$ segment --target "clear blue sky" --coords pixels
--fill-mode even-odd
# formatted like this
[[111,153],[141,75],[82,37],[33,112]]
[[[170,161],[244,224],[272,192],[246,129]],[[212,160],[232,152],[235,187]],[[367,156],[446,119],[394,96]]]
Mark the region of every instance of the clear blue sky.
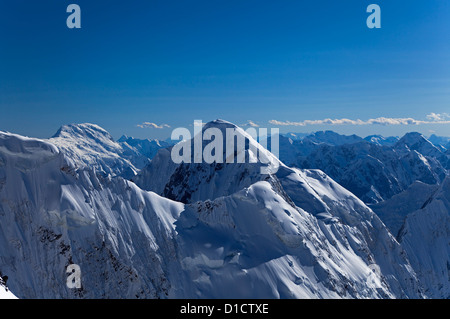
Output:
[[[444,113],[450,113],[450,1],[444,0],[326,0],[259,1],[249,0],[160,0],[156,1],[48,0],[31,1],[15,0],[0,0],[0,129],[43,138],[51,136],[62,124],[88,122],[101,125],[116,137],[125,134],[141,137],[168,137],[172,128],[191,125],[194,119],[210,120],[221,118],[241,125],[249,120],[268,128],[270,120],[300,122],[307,120],[339,119],[410,118],[426,121],[429,113],[440,114],[441,119],[449,119]],[[322,129],[331,129],[342,133],[400,135],[407,131],[418,131],[450,136],[450,124],[432,124],[414,125],[326,125],[280,126],[281,130],[307,132]],[[68,29],[66,25],[66,8],[71,2],[81,6],[82,29]],[[381,6],[382,29],[368,29],[366,25],[366,8],[371,2]],[[168,124],[171,128],[138,128],[142,122]]]

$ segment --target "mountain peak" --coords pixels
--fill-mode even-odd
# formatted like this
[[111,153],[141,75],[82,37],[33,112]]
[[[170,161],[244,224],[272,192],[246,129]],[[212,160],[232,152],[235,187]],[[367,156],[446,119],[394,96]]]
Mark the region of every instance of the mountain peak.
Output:
[[80,124],[73,124],[63,125],[52,138],[92,138],[97,139],[95,138],[100,138],[104,139],[105,138],[112,141],[114,140],[112,136],[106,130],[99,126],[95,124],[87,123],[82,123]]
[[221,119],[217,119],[204,124],[203,129],[204,130],[208,129],[209,128],[217,128],[223,131],[227,128],[231,128],[234,129],[238,128],[238,126],[230,122]]
[[397,137],[392,136],[388,137],[385,137],[381,135],[370,135],[366,137],[363,139],[374,144],[382,146],[385,145],[389,146],[395,144],[400,139]]
[[127,136],[127,135],[123,135],[116,141],[120,143],[121,142],[126,142],[130,137]]
[[338,146],[336,145],[350,144],[362,141],[363,139],[356,135],[342,135],[333,131],[328,130],[326,131],[318,131],[310,135],[305,137],[304,140],[309,140],[316,143],[323,143]]
[[426,156],[438,156],[442,154],[442,151],[438,148],[426,138],[423,134],[416,132],[411,132],[406,134],[395,144],[395,148],[400,149],[406,148],[417,151],[422,154]]
[[422,134],[418,132],[409,132],[407,133],[399,140],[407,142],[412,141],[416,142],[417,141],[426,140],[426,139],[423,134]]

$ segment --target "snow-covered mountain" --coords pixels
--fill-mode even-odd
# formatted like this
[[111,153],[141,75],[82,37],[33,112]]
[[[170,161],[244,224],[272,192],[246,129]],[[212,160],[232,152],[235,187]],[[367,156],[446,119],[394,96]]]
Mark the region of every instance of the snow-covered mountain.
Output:
[[79,168],[89,167],[104,175],[119,176],[126,178],[131,178],[141,169],[147,165],[158,149],[166,147],[170,145],[169,143],[156,140],[142,140],[131,138],[124,136],[117,141],[104,129],[94,124],[85,123],[83,124],[74,124],[62,126],[49,142],[57,146],[65,154],[68,161],[70,161],[72,166]]
[[402,152],[416,151],[425,156],[431,157],[439,159],[443,154],[442,150],[436,146],[428,140],[421,134],[416,132],[406,133],[395,145],[394,148]]
[[337,146],[338,145],[350,144],[359,142],[363,140],[362,138],[356,135],[342,135],[332,131],[319,131],[314,133],[303,138],[303,140],[308,140],[317,144],[323,143],[325,144]]
[[424,285],[426,294],[431,298],[439,298],[450,299],[450,177],[447,177],[439,189],[428,198],[420,209],[408,215],[406,219],[405,223],[400,232],[399,238],[408,255],[412,265],[416,271],[422,284]]
[[[260,298],[408,298],[421,298],[424,290],[400,245],[377,216],[360,200],[320,171],[289,168],[237,127],[236,132],[248,138],[245,154],[248,159],[258,151],[266,163],[176,164],[170,161],[170,149],[161,149],[149,165],[138,174],[135,184],[120,177],[106,176],[88,166],[81,167],[54,143],[0,132],[0,270],[8,279],[9,289],[20,298]],[[69,264],[78,264],[81,269],[82,289],[69,289],[66,285],[66,269]],[[235,128],[233,124],[223,121],[215,121],[204,126],[220,129]],[[261,167],[279,167],[271,173],[261,175]],[[177,201],[160,196],[166,195]]]
[[332,131],[320,131],[298,138],[297,139],[294,133],[286,134],[281,134],[278,136],[273,136],[279,138],[279,157],[282,162],[289,166],[301,167],[300,165],[305,158],[323,145],[334,146],[356,143],[362,141],[363,139],[355,135],[345,136]]
[[288,132],[290,133],[281,134],[279,135],[285,136],[283,137],[289,138],[293,140],[301,140],[305,137],[311,134],[306,133],[302,133]]
[[[448,172],[450,157],[435,146],[419,133],[409,133],[392,145],[384,145],[372,136],[370,142],[364,140],[354,143],[332,145],[336,142],[303,145],[308,137],[299,142],[290,144],[280,141],[280,159],[291,165],[302,168],[321,169],[335,180],[367,203],[376,203],[388,199],[404,190],[417,180],[429,184],[439,184],[445,177]],[[336,141],[337,137],[333,135],[332,141]]]
[[319,168],[328,174],[340,184],[351,191],[366,203],[375,203],[388,199],[404,190],[415,181],[419,181],[429,184],[439,184],[444,178],[447,172],[435,158],[424,156],[416,151],[410,151],[400,152],[393,148],[381,146],[366,142],[334,146],[323,145],[311,154],[301,163],[301,167],[310,168]]
[[422,182],[416,181],[405,190],[402,192],[385,201],[376,204],[368,205],[381,219],[391,231],[394,236],[398,236],[399,233],[405,221],[407,215],[422,208],[423,206],[441,186],[437,184],[430,185]]
[[[24,138],[16,135],[1,133],[0,138],[0,251],[0,271],[9,277],[8,286],[19,298],[97,298],[143,297],[155,298],[167,296],[169,289],[167,274],[174,258],[173,222],[184,206],[153,194],[142,191],[136,185],[121,178],[105,177],[88,168],[76,168],[64,153],[54,145],[42,140]],[[71,263],[79,264],[82,272],[82,289],[68,289],[66,285],[66,268]]]
[[163,141],[155,139],[139,139],[123,135],[117,142],[120,144],[123,150],[121,155],[130,158],[133,162],[137,162],[141,158],[136,157],[136,153],[141,155],[142,162],[135,165],[140,169],[141,169],[147,165],[153,157],[157,154],[158,150],[162,148],[166,148],[174,144],[167,141]]
[[436,136],[438,135],[432,134],[429,138],[428,136],[428,140],[436,146],[439,147],[444,148],[447,150],[449,149],[450,143],[450,137]]
[[54,136],[48,141],[55,145],[65,154],[68,161],[70,161],[72,166],[81,168],[88,167],[93,168],[100,173],[107,175],[130,177],[135,175],[138,170],[129,159],[122,157],[123,149],[106,130],[94,124],[84,123],[86,124],[74,124],[62,126]]
[[[392,268],[392,259],[402,258],[401,249],[392,236],[374,213],[358,199],[321,172],[313,170],[301,170],[288,168],[269,153],[268,157],[280,169],[273,175],[261,175],[259,164],[222,164],[208,165],[203,163],[195,164],[174,164],[170,159],[171,150],[161,150],[153,160],[134,180],[139,186],[175,200],[204,207],[204,202],[211,203],[205,206],[215,208],[217,202],[228,201],[229,197],[233,198],[228,208],[222,210],[222,219],[228,220],[234,207],[241,205],[236,198],[238,193],[240,198],[258,185],[258,189],[263,188],[265,196],[257,196],[264,202],[257,205],[273,211],[284,211],[287,216],[294,219],[295,228],[290,231],[297,235],[287,237],[295,242],[295,238],[308,241],[305,237],[308,231],[313,232],[324,246],[329,256],[334,256],[337,252],[330,248],[337,245],[348,248],[349,258],[362,258],[366,264],[379,258],[381,264],[390,269],[392,278],[405,277],[404,270],[408,268],[406,259],[402,261],[403,266],[397,269]],[[204,131],[212,126],[220,129],[235,128],[244,136],[243,131],[231,124],[223,121],[215,121],[204,126]],[[260,147],[251,137],[245,155],[250,158],[255,156],[251,151]],[[400,288],[402,282],[410,282],[410,279],[398,280],[391,284],[404,294],[407,289]],[[309,218],[314,225],[305,226],[309,230],[302,234],[302,229]],[[295,219],[299,212],[308,219],[301,221]],[[395,253],[389,257],[384,254],[394,253],[385,245],[393,245]],[[167,172],[164,176],[158,175],[158,179],[150,177],[156,176],[157,172]],[[326,273],[331,274],[339,270],[327,268]],[[286,216],[275,214],[276,218],[285,220]],[[283,230],[288,224],[289,218],[283,224]],[[283,231],[279,230],[278,236],[284,236]],[[306,259],[314,259],[315,253]],[[268,201],[263,197],[276,198]],[[334,278],[338,283],[343,280]],[[256,206],[250,211],[257,210]],[[353,238],[348,243],[349,237]],[[354,247],[353,242],[358,244]],[[410,272],[406,277],[411,276]]]
[[363,139],[374,144],[382,146],[389,146],[393,145],[398,142],[399,138],[397,137],[384,137],[380,135],[371,135],[366,137]]

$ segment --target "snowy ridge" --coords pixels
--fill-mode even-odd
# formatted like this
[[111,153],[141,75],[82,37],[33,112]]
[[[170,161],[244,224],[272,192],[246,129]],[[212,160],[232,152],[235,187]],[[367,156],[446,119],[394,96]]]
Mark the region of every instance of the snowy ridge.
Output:
[[434,194],[423,204],[422,208],[408,215],[399,235],[400,241],[407,252],[412,265],[416,271],[421,282],[426,289],[425,294],[430,298],[442,298],[446,299],[450,298],[450,177],[447,177],[438,191]]
[[[261,179],[261,168],[270,167],[278,167],[283,165],[275,156],[264,148],[242,129],[231,123],[221,120],[216,120],[206,124],[203,128],[202,133],[211,128],[219,130],[226,136],[226,129],[236,129],[236,133],[244,137],[247,142],[244,152],[245,163],[237,163],[236,157],[233,164],[219,163],[194,163],[194,153],[191,154],[191,163],[175,164],[171,157],[172,148],[160,150],[149,165],[142,170],[133,180],[143,189],[153,191],[165,197],[186,203],[193,202],[199,200],[214,199],[218,197],[228,195],[247,187]],[[179,143],[194,150],[194,139]],[[226,163],[226,142],[224,137],[222,160]],[[258,159],[256,163],[249,163],[249,158]],[[202,149],[203,151],[207,143],[203,143]],[[240,156],[235,151],[234,157]],[[153,179],[152,176],[159,176]]]
[[442,156],[442,150],[434,145],[421,134],[416,132],[412,132],[404,135],[395,145],[394,148],[400,151],[411,150],[416,151],[420,153],[425,156],[428,156],[438,158]]
[[[275,225],[281,221],[285,228],[277,228],[276,236],[286,244],[285,250],[297,246],[304,240],[313,236],[321,238],[320,243],[314,244],[314,252],[309,252],[309,259],[316,260],[323,255],[340,255],[343,260],[354,259],[363,268],[358,270],[367,276],[369,267],[376,259],[387,279],[384,283],[390,287],[377,297],[393,297],[418,296],[420,289],[414,284],[415,276],[407,261],[402,255],[402,249],[376,215],[356,197],[336,183],[320,171],[291,169],[280,162],[278,171],[272,175],[260,175],[259,164],[194,164],[190,163],[174,164],[170,159],[170,150],[161,150],[149,166],[137,176],[136,183],[145,189],[154,191],[164,196],[193,205],[197,205],[199,214],[204,210],[212,211],[206,215],[210,216],[217,210],[221,210],[220,225],[224,228],[224,223],[234,231],[248,226],[236,222],[233,213],[241,214],[247,211],[258,211],[257,208],[248,209],[235,199],[237,196],[246,202],[254,189],[264,189],[265,197],[274,198],[270,205],[264,204],[265,209],[269,209],[270,215],[277,217],[268,223]],[[329,260],[321,276],[328,276],[334,268],[335,276],[326,277],[336,284],[327,289],[337,289],[338,283],[347,280],[337,275],[339,268]],[[340,286],[343,296],[356,297],[360,290],[349,292]],[[205,126],[216,125],[222,129],[229,124],[211,122]],[[266,203],[264,196],[257,196],[256,204]],[[343,245],[339,253],[332,249],[339,242]],[[164,177],[156,179],[150,176],[157,176],[158,172],[166,172]],[[301,221],[295,221],[299,214],[308,217]],[[286,228],[289,224],[300,226],[292,228]],[[310,232],[298,230],[303,226]],[[311,291],[300,294],[312,295]],[[207,219],[208,227],[212,223]],[[189,229],[195,226],[189,223]],[[248,220],[256,221],[256,217]],[[298,268],[303,264],[299,261]],[[195,237],[191,233],[189,238]]]
[[397,236],[405,221],[406,216],[411,213],[422,208],[423,206],[439,188],[440,186],[436,184],[432,185],[417,181],[412,184],[404,191],[383,202],[371,205],[370,207],[382,220],[394,235]]
[[126,178],[130,178],[136,175],[137,172],[148,164],[158,149],[170,146],[165,142],[144,140],[122,137],[117,143],[107,131],[97,125],[86,123],[84,124],[76,124],[66,125],[60,128],[56,134],[48,141],[56,146],[65,154],[67,159],[74,168],[83,168],[87,167],[95,169],[99,173],[104,175],[119,176]]
[[95,124],[72,124],[61,127],[58,132],[48,141],[57,146],[66,156],[72,166],[78,168],[90,167],[95,169],[99,173],[106,175],[110,174],[114,176],[118,175],[128,177],[134,176],[138,170],[129,160],[122,157],[122,148],[112,137],[107,131]]

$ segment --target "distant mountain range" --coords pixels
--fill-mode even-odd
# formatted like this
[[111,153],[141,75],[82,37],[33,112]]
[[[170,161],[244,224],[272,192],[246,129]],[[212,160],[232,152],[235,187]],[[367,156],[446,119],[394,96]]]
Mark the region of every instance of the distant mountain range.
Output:
[[[115,141],[107,131],[94,124],[76,124],[64,126],[49,140],[38,140],[0,131],[0,285],[0,290],[7,286],[18,298],[449,298],[449,242],[450,178],[448,174],[448,151],[435,145],[419,133],[410,133],[400,138],[344,136],[329,131],[303,136],[280,136],[280,159],[233,124],[220,119],[206,124],[203,129],[213,128],[223,133],[230,128],[247,141],[244,151],[245,158],[265,157],[265,163],[237,163],[238,152],[226,163],[174,163],[171,158],[172,144],[155,140],[140,140],[125,136]],[[66,284],[66,267],[71,264],[78,264],[82,272],[82,289],[70,289]],[[279,169],[272,173],[262,173],[261,167],[268,165]],[[192,146],[193,139],[182,142]],[[372,203],[370,208],[363,201]]]
[[419,133],[409,133],[399,139],[393,137],[389,138],[384,138],[380,136],[370,136],[363,139],[355,135],[345,136],[329,131],[325,132],[319,132],[295,141],[291,140],[285,136],[280,136],[280,159],[288,165],[303,168],[313,168],[322,170],[339,183],[351,191],[366,203],[376,203],[386,200],[408,188],[414,181],[419,181],[429,184],[440,184],[447,174],[450,167],[450,152],[441,146],[436,146]]

